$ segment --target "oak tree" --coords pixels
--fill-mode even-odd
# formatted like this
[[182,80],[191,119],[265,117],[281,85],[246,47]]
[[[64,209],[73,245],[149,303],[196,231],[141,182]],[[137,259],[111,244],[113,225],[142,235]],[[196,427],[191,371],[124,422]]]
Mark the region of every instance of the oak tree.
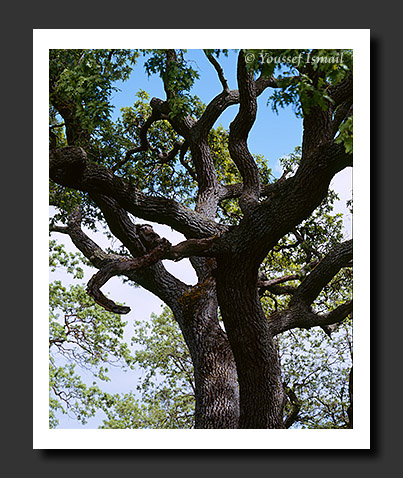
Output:
[[[237,61],[237,90],[231,90],[219,62],[219,50],[204,50],[206,56],[217,73],[222,89],[206,106],[190,94],[193,83],[198,74],[187,60],[184,50],[145,50],[147,73],[161,75],[166,98],[152,98],[143,115],[133,115],[134,110],[128,109],[122,121],[111,122],[109,96],[116,80],[126,78],[139,53],[127,50],[51,50],[50,55],[50,200],[59,212],[51,221],[51,230],[67,234],[97,271],[88,283],[87,292],[100,306],[115,314],[127,314],[130,309],[104,296],[100,289],[112,276],[122,276],[155,294],[169,306],[188,347],[194,370],[195,428],[285,428],[284,408],[289,392],[282,381],[281,365],[276,336],[297,328],[321,327],[328,333],[352,314],[352,300],[337,302],[326,308],[317,306],[324,288],[343,281],[341,272],[352,265],[352,241],[336,242],[319,252],[312,245],[314,234],[305,223],[327,198],[330,182],[335,174],[352,164],[352,55],[350,51],[325,50],[239,51]],[[248,136],[256,118],[258,96],[268,88],[274,89],[271,99],[274,109],[291,103],[303,120],[303,138],[297,167],[286,169],[282,177],[274,181],[269,177],[264,162],[253,156],[248,149]],[[279,275],[275,253],[290,246],[290,234],[301,245],[300,266],[294,274]],[[82,223],[94,228],[102,220],[123,246],[117,251],[103,251],[83,230]],[[168,272],[162,261],[189,258],[198,278],[197,284],[191,287]],[[240,106],[230,126],[225,148],[216,148],[214,124],[231,104]],[[157,235],[151,226],[137,221],[150,221],[168,225],[185,236],[185,240],[175,246]],[[262,299],[265,290],[289,299],[265,308]],[[294,62],[300,56],[327,60]],[[282,59],[278,64],[266,60],[275,56]]]

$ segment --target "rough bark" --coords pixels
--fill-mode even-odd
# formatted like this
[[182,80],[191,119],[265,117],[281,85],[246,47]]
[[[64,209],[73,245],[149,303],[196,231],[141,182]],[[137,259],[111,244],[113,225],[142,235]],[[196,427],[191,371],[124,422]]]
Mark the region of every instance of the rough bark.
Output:
[[240,390],[240,411],[239,428],[283,428],[283,408],[284,398],[281,380],[281,369],[278,354],[268,324],[267,319],[261,307],[257,289],[257,274],[250,268],[247,258],[238,257],[237,259],[231,258],[219,258],[216,276],[219,304],[224,323],[235,359],[238,373]]
[[184,293],[179,300],[183,318],[178,320],[191,354],[195,372],[196,403],[195,418],[195,428],[237,428],[239,415],[239,388],[237,378],[237,372],[232,351],[226,334],[219,324],[217,313],[217,299],[214,279],[210,277]]

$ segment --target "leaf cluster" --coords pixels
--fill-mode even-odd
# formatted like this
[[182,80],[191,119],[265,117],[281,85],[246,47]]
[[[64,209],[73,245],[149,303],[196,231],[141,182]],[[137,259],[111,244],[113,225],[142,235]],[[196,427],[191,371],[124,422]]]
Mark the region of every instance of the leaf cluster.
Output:
[[[126,323],[122,321],[120,316],[109,312],[95,303],[87,294],[83,285],[75,284],[66,287],[58,279],[49,284],[49,333],[51,426],[57,426],[56,414],[57,410],[73,412],[82,422],[94,413],[97,408],[94,403],[89,409],[88,398],[94,399],[94,394],[101,394],[100,390],[94,383],[92,388],[87,386],[76,372],[76,366],[83,370],[90,371],[93,377],[100,381],[109,381],[107,365],[117,365],[132,368],[134,359],[124,338],[124,331]],[[50,265],[52,270],[62,267],[77,279],[83,278],[83,271],[80,265],[80,254],[67,253],[63,246],[51,241]]]
[[245,58],[251,60],[246,63],[248,68],[269,78],[273,76],[276,78],[277,87],[273,91],[267,102],[277,114],[284,106],[292,106],[297,116],[302,117],[314,107],[319,107],[325,110],[332,101],[328,93],[329,87],[337,85],[352,71],[353,63],[353,57],[352,50],[325,49],[315,50],[275,49],[277,50],[245,50]]
[[91,133],[107,119],[108,119],[113,108],[109,100],[111,93],[117,89],[114,83],[118,80],[124,81],[129,77],[133,66],[139,54],[131,50],[110,50],[102,49],[94,50],[61,49],[49,51],[49,59],[50,103],[60,105],[64,110],[68,110],[74,118],[80,124],[82,129]]
[[136,348],[134,355],[137,366],[144,371],[137,389],[142,399],[137,400],[133,394],[126,394],[120,400],[116,400],[107,411],[107,417],[101,428],[150,428],[165,429],[189,428],[193,427],[194,398],[193,365],[179,328],[175,321],[169,309],[165,308],[161,315],[152,314],[150,321],[138,321],[134,322],[135,332],[132,343]]
[[174,58],[169,58],[166,50],[143,50],[143,54],[149,56],[145,63],[145,68],[148,75],[157,74],[162,78],[167,94],[167,100],[171,117],[184,117],[185,115],[194,113],[194,98],[189,93],[194,84],[195,79],[199,79],[199,74],[190,64],[185,57],[187,50],[174,50]]
[[[309,428],[313,429],[334,428],[346,428],[349,422],[347,412],[350,402],[348,390],[349,375],[352,364],[352,326],[350,321],[345,321],[332,335],[332,340],[319,329],[289,331],[281,335],[278,340],[278,346],[282,364],[282,377],[286,391],[291,390],[297,398],[301,408],[292,428]],[[293,405],[288,401],[285,408],[285,414],[290,413]]]
[[353,150],[353,116],[348,117],[340,126],[339,131],[339,135],[336,137],[335,142],[344,144],[347,153],[351,153]]

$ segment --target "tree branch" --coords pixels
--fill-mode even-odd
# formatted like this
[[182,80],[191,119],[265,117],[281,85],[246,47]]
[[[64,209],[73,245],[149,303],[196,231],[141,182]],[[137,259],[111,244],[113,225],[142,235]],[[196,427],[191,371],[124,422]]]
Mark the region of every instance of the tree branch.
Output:
[[164,119],[168,121],[176,132],[184,138],[189,139],[193,127],[197,122],[188,114],[183,117],[177,115],[173,116],[171,114],[171,110],[167,101],[164,101],[155,97],[150,100],[150,105],[155,112],[161,115],[161,119]]
[[353,309],[353,301],[351,300],[324,314],[319,314],[314,312],[309,308],[303,307],[299,305],[291,307],[280,312],[276,312],[270,316],[269,328],[274,336],[294,328],[300,328],[309,329],[313,327],[324,327],[339,323],[341,322],[351,314]]
[[259,295],[262,296],[266,290],[276,295],[291,295],[295,293],[297,287],[291,286],[282,286],[278,285],[291,280],[295,280],[300,278],[300,274],[292,274],[288,275],[269,280],[267,279],[262,279],[258,281]]
[[110,261],[116,260],[119,257],[114,255],[105,253],[97,244],[82,231],[81,227],[82,215],[80,207],[73,210],[69,217],[66,229],[73,243],[91,263],[95,268],[102,268]]
[[353,76],[350,72],[341,82],[334,86],[331,86],[328,91],[329,92],[329,96],[333,99],[335,108],[344,102],[349,100],[352,105],[353,91]]
[[229,89],[227,81],[224,76],[224,73],[222,68],[216,59],[212,54],[212,53],[205,49],[203,50],[207,58],[208,59],[215,69],[217,73],[224,92],[229,93]]
[[[213,98],[207,106],[203,114],[194,126],[194,131],[203,136],[207,135],[217,120],[228,107],[240,103],[240,95],[239,90],[232,90],[228,91],[225,89]],[[276,87],[275,79],[265,77],[261,75],[255,82],[255,86],[256,98],[268,87]]]
[[289,306],[292,307],[298,303],[308,306],[315,300],[325,285],[329,283],[334,276],[338,273],[341,268],[349,265],[352,258],[353,248],[353,241],[351,240],[337,245],[328,253],[302,282],[294,294]]
[[[138,226],[133,224],[125,212],[103,197],[102,210],[108,222],[113,216],[115,220],[110,226],[113,232],[132,253],[136,255],[136,259],[111,253],[107,254],[91,239],[81,230],[81,212],[79,207],[71,213],[66,227],[55,226],[52,230],[69,234],[74,244],[92,264],[96,268],[104,270],[104,274],[99,274],[95,280],[95,295],[99,304],[118,313],[126,313],[127,308],[119,309],[115,308],[114,303],[97,292],[97,279],[100,289],[102,280],[108,281],[108,274],[112,272],[122,274],[134,281],[153,293],[170,306],[173,311],[178,307],[178,299],[189,286],[172,276],[164,267],[159,259],[146,267],[144,256],[149,255],[154,250],[162,243],[166,245],[166,252],[171,248],[167,240],[162,239],[152,230],[151,226],[144,225]],[[178,258],[181,251],[187,249],[179,245],[173,247],[172,258]],[[95,198],[101,204],[100,197]],[[129,262],[138,260],[142,262]]]
[[117,275],[121,275],[130,271],[137,271],[138,269],[148,267],[161,259],[165,252],[170,247],[170,243],[165,239],[161,239],[160,243],[150,252],[141,257],[132,259],[124,257],[121,259],[110,262],[96,273],[90,280],[87,285],[87,293],[100,305],[109,311],[118,314],[126,314],[130,311],[130,307],[117,305],[116,303],[104,296],[100,289],[110,278]]
[[170,152],[161,152],[156,148],[151,148],[147,138],[147,133],[152,124],[157,121],[161,119],[161,115],[153,110],[153,112],[143,125],[140,130],[140,145],[127,151],[124,158],[117,162],[111,169],[114,173],[118,170],[128,162],[131,158],[133,154],[150,150],[156,154],[160,164],[165,164],[171,161],[176,155],[180,150],[183,145],[183,143],[176,142]]
[[318,264],[293,292],[288,308],[280,312],[275,312],[270,318],[270,325],[273,335],[295,328],[309,328],[317,326],[321,326],[328,335],[332,329],[326,327],[340,322],[346,318],[352,311],[352,301],[348,301],[329,312],[322,314],[315,313],[310,306],[322,290],[342,268],[350,265],[352,256],[352,240],[350,240],[335,246]]
[[289,388],[285,388],[285,393],[289,401],[291,406],[291,410],[284,422],[284,428],[289,429],[297,419],[301,408],[301,403],[293,390]]
[[246,64],[243,52],[241,51],[238,58],[238,66],[237,71],[240,101],[240,106],[238,114],[230,126],[229,139],[228,147],[230,155],[239,170],[243,180],[243,190],[240,199],[240,206],[244,213],[248,212],[257,205],[260,193],[260,185],[259,172],[256,164],[247,146],[247,137],[256,117],[257,106],[256,97],[255,83],[253,79],[253,73],[247,71]]
[[171,247],[164,255],[164,259],[168,259],[178,261],[184,258],[188,258],[193,256],[204,257],[214,257],[217,253],[219,249],[219,238],[215,236],[211,237],[202,239],[189,239]]
[[189,174],[193,179],[195,181],[197,181],[197,177],[195,172],[187,162],[185,159],[185,155],[189,147],[189,144],[186,140],[182,145],[180,149],[180,153],[179,160],[180,162]]
[[65,234],[69,234],[68,229],[66,226],[63,226],[53,225],[49,227],[49,232],[57,232]]
[[162,78],[167,99],[173,98],[176,94],[169,80],[171,77],[170,72],[175,64],[177,64],[177,57],[176,53],[174,49],[167,49],[165,52],[166,61],[165,62],[165,70],[160,77]]
[[190,239],[173,246],[166,239],[159,236],[153,230],[151,226],[133,224],[125,211],[120,208],[116,202],[102,195],[95,195],[93,198],[101,209],[114,235],[119,238],[135,257],[122,256],[115,254],[107,254],[81,230],[81,211],[79,207],[71,213],[66,227],[54,226],[51,231],[69,234],[74,244],[94,266],[100,269],[88,283],[87,291],[99,305],[103,306],[107,310],[119,314],[125,314],[131,311],[129,307],[118,305],[103,295],[100,289],[111,277],[122,274],[139,283],[171,305],[172,292],[169,288],[174,280],[177,297],[187,286],[167,272],[160,261],[164,259],[177,261],[192,256],[214,256],[219,239],[215,237],[204,239]]
[[[148,225],[138,225],[133,223],[129,217],[126,211],[119,207],[118,203],[112,199],[102,195],[93,195],[91,196],[100,208],[104,216],[113,235],[119,239],[131,253],[133,257],[141,257],[160,244],[163,239]],[[161,258],[176,261],[193,256],[211,257],[217,252],[219,241],[217,235],[209,238],[195,239],[188,239],[174,246],[168,247]]]
[[51,152],[50,163],[50,178],[59,184],[93,194],[101,194],[114,198],[122,208],[138,217],[155,222],[169,225],[186,236],[195,238],[208,237],[221,233],[227,228],[173,200],[145,195],[132,184],[126,180],[114,175],[112,171],[101,165],[87,161],[87,156],[84,150],[78,147],[68,147]]
[[153,111],[151,115],[149,116],[140,129],[139,138],[140,136],[140,145],[126,152],[126,154],[124,158],[116,163],[116,164],[112,169],[114,172],[121,168],[127,162],[128,162],[133,154],[145,151],[147,151],[150,147],[148,140],[147,135],[148,130],[154,122],[160,119],[160,115]]

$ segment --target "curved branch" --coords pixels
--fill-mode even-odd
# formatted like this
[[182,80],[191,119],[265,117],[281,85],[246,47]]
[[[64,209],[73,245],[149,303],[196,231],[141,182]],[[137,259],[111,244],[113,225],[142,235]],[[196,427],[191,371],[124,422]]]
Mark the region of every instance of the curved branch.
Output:
[[314,312],[309,308],[298,306],[291,307],[283,311],[274,313],[270,318],[269,327],[273,336],[277,335],[293,328],[300,328],[309,329],[313,327],[320,327],[325,328],[328,326],[342,322],[345,319],[353,312],[353,301],[351,300],[324,314],[318,314]]
[[170,152],[161,152],[156,148],[151,148],[151,147],[148,141],[147,134],[148,130],[153,123],[161,119],[161,115],[153,111],[150,117],[144,123],[140,130],[140,145],[127,151],[124,157],[114,165],[111,169],[114,173],[118,170],[123,166],[131,159],[132,155],[141,152],[145,152],[150,150],[156,153],[158,159],[160,164],[165,164],[171,161],[181,149],[183,145],[183,143],[176,142]]
[[229,89],[227,81],[224,76],[224,73],[222,67],[214,57],[211,52],[205,49],[203,50],[207,58],[213,66],[215,69],[219,78],[221,84],[223,88],[223,91],[229,93]]
[[178,203],[174,200],[145,195],[128,181],[113,174],[111,170],[101,165],[87,161],[87,156],[84,150],[78,147],[69,147],[51,151],[50,164],[50,178],[59,184],[93,194],[101,194],[114,198],[122,208],[136,216],[151,221],[168,225],[188,237],[209,237],[227,230],[226,226],[218,224],[213,220]]
[[124,258],[109,263],[97,272],[90,280],[87,285],[87,293],[100,305],[109,311],[118,314],[126,314],[131,311],[130,307],[117,305],[116,303],[104,296],[100,289],[108,280],[114,276],[124,274],[130,271],[137,271],[138,269],[148,267],[161,259],[165,252],[171,245],[166,239],[161,239],[160,244],[149,253],[139,258],[132,259],[124,257]]
[[140,129],[139,138],[140,136],[140,145],[126,152],[125,156],[122,160],[118,161],[112,169],[114,172],[121,168],[126,162],[130,160],[131,156],[136,153],[147,151],[150,147],[148,140],[147,135],[148,130],[154,122],[160,119],[160,115],[154,111],[153,111],[151,115],[149,116]]
[[289,306],[292,307],[298,303],[308,306],[315,300],[321,291],[339,271],[343,267],[349,265],[352,259],[353,249],[353,241],[351,240],[337,245],[326,255],[303,281],[295,292]]
[[246,64],[242,50],[239,55],[237,72],[240,98],[240,106],[238,114],[230,126],[228,147],[230,155],[239,170],[243,180],[243,190],[240,199],[240,206],[244,213],[249,211],[257,205],[260,193],[260,185],[259,172],[256,164],[247,146],[247,137],[256,117],[257,108],[255,84],[253,77],[253,73],[247,71]]
[[67,225],[66,230],[73,243],[91,263],[91,264],[97,268],[102,268],[111,260],[117,259],[117,256],[105,253],[97,244],[82,231],[81,226],[82,215],[80,207],[78,207],[70,214]]
[[[227,108],[240,102],[240,94],[239,90],[227,90],[225,89],[213,98],[207,106],[204,112],[193,128],[194,131],[205,137],[209,132],[217,120]],[[256,97],[263,93],[268,87],[277,87],[276,80],[272,78],[268,78],[262,75],[255,81],[255,87]]]
[[309,328],[317,326],[322,327],[327,334],[331,333],[331,328],[326,327],[328,326],[339,323],[352,313],[352,301],[348,301],[329,312],[322,314],[315,313],[312,309],[311,305],[321,291],[332,279],[339,271],[343,267],[350,266],[352,257],[352,239],[334,247],[318,264],[293,292],[287,309],[273,314],[270,318],[270,327],[274,336],[293,328]]

